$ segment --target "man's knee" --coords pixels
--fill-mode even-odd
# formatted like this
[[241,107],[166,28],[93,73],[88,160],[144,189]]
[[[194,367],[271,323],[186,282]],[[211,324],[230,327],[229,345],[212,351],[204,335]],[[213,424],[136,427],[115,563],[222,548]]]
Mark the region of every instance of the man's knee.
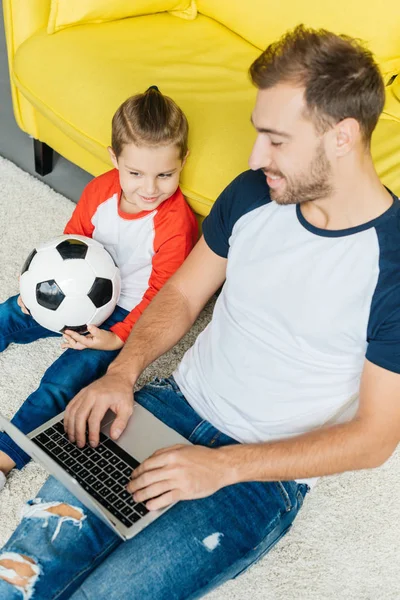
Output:
[[35,560],[25,555],[12,552],[6,552],[0,555],[0,579],[5,581],[15,586],[23,591],[24,595],[24,598],[29,599],[33,590],[34,585],[40,573],[40,569]]

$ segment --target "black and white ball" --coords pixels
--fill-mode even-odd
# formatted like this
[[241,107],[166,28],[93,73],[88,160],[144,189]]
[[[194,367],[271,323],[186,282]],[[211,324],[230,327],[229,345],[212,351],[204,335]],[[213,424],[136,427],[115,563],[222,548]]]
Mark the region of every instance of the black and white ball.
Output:
[[111,315],[119,298],[121,283],[119,270],[110,254],[100,243],[88,237],[76,235],[63,235],[37,246],[29,255],[22,268],[20,280],[20,291],[21,299],[35,320],[44,327],[55,332],[62,332],[67,328],[81,333],[86,332],[89,324],[99,326]]

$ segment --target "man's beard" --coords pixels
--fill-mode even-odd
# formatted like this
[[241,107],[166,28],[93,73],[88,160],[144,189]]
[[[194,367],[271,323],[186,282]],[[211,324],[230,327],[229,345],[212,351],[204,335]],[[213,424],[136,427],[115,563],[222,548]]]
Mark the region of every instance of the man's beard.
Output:
[[285,177],[285,190],[280,194],[278,190],[270,189],[270,196],[276,203],[284,205],[293,204],[298,204],[309,201],[313,201],[325,198],[334,192],[334,188],[331,179],[331,167],[326,155],[322,142],[321,142],[317,149],[314,157],[312,160],[307,173],[297,176],[295,180],[291,182]]

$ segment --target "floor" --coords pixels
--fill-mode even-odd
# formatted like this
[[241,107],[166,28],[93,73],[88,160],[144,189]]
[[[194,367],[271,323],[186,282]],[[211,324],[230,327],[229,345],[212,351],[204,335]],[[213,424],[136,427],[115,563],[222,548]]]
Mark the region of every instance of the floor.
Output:
[[[18,128],[14,118],[10,91],[6,44],[5,39],[3,17],[0,21],[0,156],[9,159],[25,171],[31,174],[71,200],[77,202],[85,185],[92,179],[91,175],[55,153],[53,172],[43,178],[34,172],[33,140]],[[3,2],[0,0],[1,8]]]

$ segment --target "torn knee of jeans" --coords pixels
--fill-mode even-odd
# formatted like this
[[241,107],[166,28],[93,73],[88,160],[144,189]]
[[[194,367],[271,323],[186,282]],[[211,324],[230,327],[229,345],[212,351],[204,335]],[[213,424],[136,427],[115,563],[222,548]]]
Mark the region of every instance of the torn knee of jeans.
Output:
[[29,600],[32,594],[34,586],[40,574],[40,569],[36,562],[31,558],[25,555],[12,552],[5,552],[0,555],[0,579],[1,579],[13,585],[20,590],[23,596],[24,600]]
[[60,502],[44,502],[39,498],[29,502],[22,510],[22,518],[37,519],[44,519],[43,527],[47,527],[50,519],[54,518],[58,518],[58,524],[51,541],[53,542],[59,534],[62,524],[67,521],[72,522],[72,524],[81,528],[83,522],[86,518],[81,508]]

